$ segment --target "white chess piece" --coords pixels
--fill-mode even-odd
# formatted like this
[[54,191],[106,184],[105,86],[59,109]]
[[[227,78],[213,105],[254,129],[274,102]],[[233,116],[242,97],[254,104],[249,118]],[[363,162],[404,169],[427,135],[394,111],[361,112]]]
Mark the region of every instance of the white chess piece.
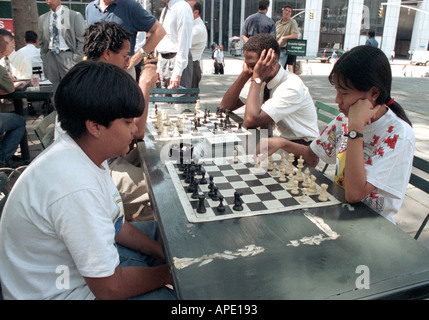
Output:
[[287,181],[286,176],[286,170],[284,167],[281,171],[281,175],[279,179],[280,182],[285,182]]
[[307,202],[307,188],[302,188],[302,197],[298,200],[301,202]]
[[309,168],[306,168],[305,172],[304,170],[304,175],[302,185],[303,187],[308,188],[310,186],[309,179],[310,175],[310,171]]
[[321,192],[318,198],[319,201],[327,201],[328,199],[327,195],[327,191],[328,185],[323,183],[321,185]]
[[286,185],[286,187],[291,188],[293,188],[294,184],[293,179],[293,175],[291,172],[288,176],[289,180]]
[[167,130],[168,129],[164,126],[162,129],[161,138],[168,138],[169,136]]
[[308,191],[312,193],[313,193],[317,192],[316,185],[316,177],[313,175],[311,175],[310,180],[310,185]]
[[291,191],[290,190],[291,194],[296,195],[300,194],[299,193],[298,185],[299,181],[295,180],[294,181],[294,186],[292,190]]

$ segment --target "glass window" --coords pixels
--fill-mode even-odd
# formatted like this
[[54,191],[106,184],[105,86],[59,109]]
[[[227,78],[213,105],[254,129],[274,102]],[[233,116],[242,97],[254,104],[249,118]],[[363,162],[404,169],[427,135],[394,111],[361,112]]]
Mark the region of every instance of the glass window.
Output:
[[321,21],[320,34],[319,48],[343,48],[345,32],[346,32],[346,26],[348,7],[348,0],[323,0]]

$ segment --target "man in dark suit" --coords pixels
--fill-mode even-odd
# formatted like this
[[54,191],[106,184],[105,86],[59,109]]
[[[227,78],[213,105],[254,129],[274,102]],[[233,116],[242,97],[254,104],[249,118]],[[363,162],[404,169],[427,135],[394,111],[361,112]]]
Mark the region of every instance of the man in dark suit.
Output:
[[67,7],[61,5],[61,0],[45,0],[51,10],[39,17],[38,25],[40,38],[39,42],[41,50],[40,51],[44,66],[45,77],[53,83],[54,92],[60,81],[69,70],[77,63],[82,61],[83,55],[84,34],[86,26],[83,17],[79,12],[71,10]]

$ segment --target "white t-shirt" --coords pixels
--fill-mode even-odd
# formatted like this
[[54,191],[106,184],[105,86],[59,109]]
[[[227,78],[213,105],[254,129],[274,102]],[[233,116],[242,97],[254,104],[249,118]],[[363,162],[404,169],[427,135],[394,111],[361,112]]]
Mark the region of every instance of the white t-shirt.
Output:
[[[413,129],[389,109],[384,116],[364,128],[364,156],[367,181],[377,188],[362,201],[367,205],[390,221],[395,223],[393,216],[398,212],[402,204],[411,172],[415,145],[415,138]],[[348,120],[344,114],[339,114],[324,130],[318,139],[313,141],[310,146],[314,153],[326,163],[336,164],[335,182],[342,187],[344,180],[344,169],[347,146],[347,138],[343,134],[348,131]]]
[[54,143],[34,160],[17,181],[6,203],[0,223],[0,276],[5,299],[95,299],[83,277],[106,277],[112,275],[119,264],[119,257],[114,240],[124,221],[124,213],[121,198],[110,176],[107,161],[103,162],[102,167],[97,167],[74,141],[65,133],[61,139],[57,139]]
[[[278,74],[270,81],[266,84],[270,92],[270,98],[262,105],[261,109],[269,115],[276,125],[275,136],[281,136],[289,140],[303,139],[308,142],[316,139],[319,135],[316,109],[308,89],[300,78],[296,75],[280,67]],[[250,80],[243,88],[240,94],[240,98],[243,103],[246,103],[251,84]],[[263,101],[264,90],[262,89],[260,95],[261,101]]]
[[204,23],[200,17],[196,18],[198,19],[194,19],[193,24],[193,28],[192,41],[191,52],[193,59],[193,61],[199,61],[202,59],[202,55],[207,44],[207,39],[208,35],[207,33],[207,29]]

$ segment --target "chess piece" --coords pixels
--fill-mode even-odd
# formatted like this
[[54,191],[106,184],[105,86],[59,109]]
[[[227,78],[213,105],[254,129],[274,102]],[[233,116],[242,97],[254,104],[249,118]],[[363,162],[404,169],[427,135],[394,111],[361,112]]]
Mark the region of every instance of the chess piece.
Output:
[[196,179],[194,179],[192,183],[193,185],[193,192],[191,196],[192,199],[198,199],[199,195],[198,186],[198,180]]
[[279,167],[280,170],[284,170],[282,169],[286,168],[286,156],[284,152],[282,152],[281,157],[281,161]]
[[225,206],[223,204],[223,200],[224,198],[221,194],[219,197],[219,204],[217,208],[217,211],[220,212],[225,212]]
[[307,188],[303,188],[302,191],[302,197],[298,200],[301,202],[307,202]]
[[234,164],[238,163],[238,157],[237,159],[238,151],[235,149],[234,148],[233,155],[233,162]]
[[328,200],[327,193],[327,191],[328,185],[323,183],[321,185],[321,192],[318,198],[319,201],[323,201],[323,202]]
[[302,186],[306,188],[308,188],[310,185],[309,180],[310,172],[309,168],[306,168],[305,172],[304,170],[304,176]]
[[313,193],[317,192],[316,185],[316,177],[313,175],[311,175],[310,178],[310,185],[308,191],[312,193]]
[[267,170],[271,171],[273,168],[273,160],[272,156],[268,156],[268,165]]
[[299,193],[298,185],[299,181],[295,180],[294,181],[294,186],[292,190],[291,191],[290,190],[291,194],[296,195],[300,194]]
[[197,210],[198,213],[206,213],[206,210],[204,202],[205,200],[205,196],[204,194],[200,194],[198,197],[199,200]]
[[302,170],[304,166],[304,164],[303,166],[304,161],[301,155],[300,158],[296,161],[298,162],[297,166],[298,170],[296,175],[296,179],[301,182],[302,181],[304,180]]
[[213,194],[211,198],[213,199],[211,200],[217,201],[219,200],[218,187],[215,185],[213,188]]
[[236,191],[234,193],[234,203],[233,210],[238,211],[242,211],[243,209],[243,205],[242,207],[243,202],[241,198],[242,195],[243,194]]
[[202,168],[201,171],[202,173],[201,174],[202,176],[199,182],[201,184],[207,184],[207,179],[205,177],[206,172],[204,168]]
[[169,136],[167,130],[167,128],[166,127],[162,127],[161,139],[162,138],[168,138]]
[[293,175],[291,172],[288,176],[289,180],[286,185],[287,188],[293,188],[294,184],[293,179]]
[[286,179],[286,170],[284,167],[281,171],[281,174],[279,180],[280,182],[284,182],[288,181]]
[[272,170],[271,174],[274,176],[278,175],[277,174],[277,163],[273,163],[272,166]]
[[180,137],[180,134],[178,129],[176,125],[173,125],[173,131],[172,136],[175,137]]

